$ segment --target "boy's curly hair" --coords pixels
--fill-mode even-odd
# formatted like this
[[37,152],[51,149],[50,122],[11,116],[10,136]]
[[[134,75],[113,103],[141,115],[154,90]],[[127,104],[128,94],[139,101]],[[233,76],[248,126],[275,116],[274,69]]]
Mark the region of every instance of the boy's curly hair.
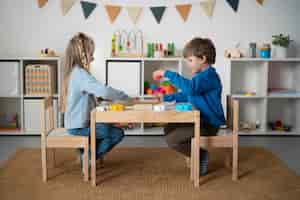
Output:
[[203,58],[203,56],[205,56],[208,64],[215,64],[216,55],[216,51],[215,47],[213,43],[210,39],[197,37],[193,39],[186,44],[184,48],[183,53],[184,58],[186,58],[190,56],[195,56],[199,58]]

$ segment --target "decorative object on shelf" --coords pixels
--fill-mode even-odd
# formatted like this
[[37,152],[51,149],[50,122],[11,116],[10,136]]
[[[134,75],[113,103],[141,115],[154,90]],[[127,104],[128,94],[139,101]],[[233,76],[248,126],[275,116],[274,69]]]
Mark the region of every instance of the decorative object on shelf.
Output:
[[264,2],[264,0],[256,0],[256,2],[262,6]]
[[228,58],[239,58],[243,57],[243,55],[241,51],[237,48],[233,48],[235,49],[229,49],[225,50],[225,57]]
[[271,57],[271,48],[270,44],[263,44],[261,48],[260,49],[260,56],[261,58],[265,58],[267,59]]
[[167,49],[165,49],[163,44],[161,43],[147,43],[147,57],[151,58],[155,57],[156,58],[168,57],[172,57],[176,56],[176,52],[175,45],[173,42],[167,44]]
[[251,96],[255,96],[256,94],[256,92],[250,91],[241,91],[237,92],[238,95],[242,95],[250,97]]
[[41,8],[42,8],[47,4],[48,0],[37,0],[38,4],[38,7]]
[[121,11],[121,7],[120,6],[112,5],[105,5],[105,8],[106,10],[111,24],[113,24],[116,19]]
[[227,2],[234,11],[237,12],[238,11],[239,1],[240,0],[226,0]]
[[253,42],[249,44],[249,49],[250,57],[252,58],[256,58],[256,52],[257,54],[256,49],[256,43]]
[[200,2],[200,6],[202,10],[202,11],[207,17],[211,18],[213,15],[216,2],[216,0],[201,0]]
[[181,112],[192,111],[193,109],[193,108],[192,104],[188,103],[177,103],[175,107],[175,110],[179,112]]
[[61,5],[62,15],[65,16],[73,6],[77,0],[61,0]]
[[88,19],[89,17],[97,6],[97,4],[92,2],[84,1],[80,1],[84,17],[86,18],[84,19]]
[[186,22],[188,18],[192,5],[190,4],[182,4],[180,5],[176,5],[176,9],[180,15],[184,22]]
[[114,57],[143,57],[143,44],[144,46],[143,34],[141,30],[132,30],[128,32],[124,30],[118,30],[113,34],[111,42],[111,56]]
[[142,7],[134,6],[129,6],[127,7],[126,8],[126,9],[131,20],[134,24],[137,24],[139,18],[141,14],[143,8]]
[[290,44],[293,41],[289,38],[291,37],[288,35],[278,34],[280,35],[273,35],[272,38],[272,42],[273,48],[272,53],[272,57],[279,58],[285,58],[289,55],[287,55],[288,48]]
[[247,122],[243,121],[241,122],[240,123],[240,129],[243,130],[249,131],[259,129],[260,127],[260,122],[258,121],[254,122],[256,123],[252,122]]
[[155,7],[150,7],[150,9],[153,15],[154,16],[157,23],[160,24],[162,18],[165,11],[167,7],[165,6],[157,6]]
[[25,91],[26,95],[53,95],[55,92],[55,86],[56,88],[55,80],[54,67],[49,65],[41,65],[35,64],[33,65],[27,65],[25,68]]
[[18,114],[16,113],[0,113],[0,129],[15,129],[19,128],[18,118]]
[[285,124],[280,120],[278,120],[274,122],[269,122],[269,128],[270,126],[271,130],[278,131],[283,131],[290,132],[292,130],[292,126]]
[[56,57],[57,56],[54,50],[47,48],[43,49],[40,51],[40,56],[43,57]]

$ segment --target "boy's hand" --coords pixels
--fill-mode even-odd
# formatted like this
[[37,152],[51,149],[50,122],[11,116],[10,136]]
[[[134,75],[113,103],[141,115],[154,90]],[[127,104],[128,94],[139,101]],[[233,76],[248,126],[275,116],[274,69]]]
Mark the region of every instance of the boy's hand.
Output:
[[164,100],[163,94],[158,94],[154,96],[156,97],[156,98],[159,103],[163,102]]
[[157,80],[159,80],[163,77],[164,77],[165,72],[166,71],[161,69],[159,70],[154,71],[152,76],[153,80],[159,81]]

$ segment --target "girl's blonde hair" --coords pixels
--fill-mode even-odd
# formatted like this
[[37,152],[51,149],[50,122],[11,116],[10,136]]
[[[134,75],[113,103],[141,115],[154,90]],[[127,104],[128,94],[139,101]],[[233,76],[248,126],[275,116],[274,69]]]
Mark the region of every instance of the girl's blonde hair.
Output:
[[90,63],[91,63],[93,59],[93,55],[95,47],[93,39],[83,33],[77,33],[69,42],[65,52],[64,71],[64,76],[62,86],[62,93],[61,97],[60,110],[61,112],[65,112],[67,103],[67,96],[68,92],[69,78],[73,68],[76,66],[85,69],[88,73],[90,70]]

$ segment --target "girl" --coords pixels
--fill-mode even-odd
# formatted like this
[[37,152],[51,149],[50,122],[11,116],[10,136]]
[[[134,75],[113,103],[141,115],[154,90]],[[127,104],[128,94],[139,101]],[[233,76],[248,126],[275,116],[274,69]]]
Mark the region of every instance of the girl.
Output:
[[[93,60],[93,55],[95,47],[92,39],[83,33],[77,33],[70,41],[66,49],[65,62],[65,70],[63,86],[61,110],[65,113],[64,120],[64,124],[69,133],[75,135],[90,136],[90,130],[89,124],[90,116],[90,112],[95,106],[95,97],[99,98],[99,97],[112,100],[127,100],[128,96],[124,93],[110,87],[105,86],[96,80],[90,73],[90,65]],[[117,144],[121,141],[124,136],[123,130],[108,124],[96,123],[96,154],[98,159],[108,152]]]

